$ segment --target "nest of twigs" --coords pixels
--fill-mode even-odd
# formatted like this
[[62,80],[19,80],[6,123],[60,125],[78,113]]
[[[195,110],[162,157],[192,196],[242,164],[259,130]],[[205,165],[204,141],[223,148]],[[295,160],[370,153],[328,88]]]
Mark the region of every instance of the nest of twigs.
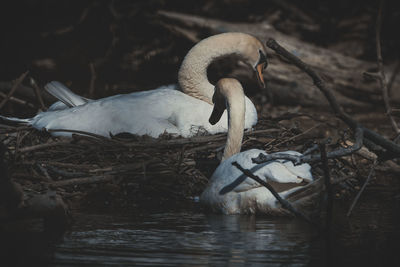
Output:
[[[49,190],[55,190],[70,207],[81,208],[89,206],[132,207],[143,201],[159,201],[189,199],[199,195],[204,188],[209,178],[219,163],[219,157],[222,152],[226,139],[226,134],[208,135],[201,135],[190,138],[183,138],[164,135],[156,139],[148,137],[140,137],[127,134],[122,134],[108,138],[91,134],[73,133],[71,138],[52,137],[48,132],[38,130],[25,126],[11,126],[1,125],[0,132],[1,139],[8,149],[5,157],[9,167],[10,175],[16,183],[20,184],[25,192],[43,193]],[[246,132],[243,143],[243,150],[254,148],[263,148],[271,152],[284,145],[286,149],[304,150],[301,130],[297,128],[287,128],[271,120],[261,120],[254,130]]]
[[[226,133],[213,135],[201,133],[191,138],[183,138],[165,134],[156,139],[146,136],[140,137],[125,133],[107,137],[72,130],[72,138],[53,137],[48,131],[40,131],[28,126],[12,126],[0,124],[0,140],[5,153],[1,155],[0,169],[7,169],[9,179],[0,179],[0,193],[15,192],[5,197],[0,194],[0,222],[12,221],[19,218],[50,218],[50,224],[62,229],[69,220],[69,212],[89,211],[93,212],[106,210],[115,211],[131,210],[138,211],[152,207],[172,207],[189,204],[202,192],[220,160],[226,140]],[[262,117],[254,129],[245,132],[242,147],[242,151],[254,148],[263,149],[268,153],[289,150],[322,155],[322,151],[312,149],[323,143],[328,144],[327,149],[333,151],[353,144],[346,131],[342,131],[336,120],[323,122],[318,117],[297,113],[277,113],[272,117]],[[329,196],[349,202],[361,186],[360,182],[371,175],[369,164],[377,158],[364,148],[351,155],[330,159],[326,166],[319,161],[311,163],[313,176],[317,180],[330,180],[331,188]],[[60,221],[62,225],[51,223],[55,220]],[[384,172],[389,166],[381,166]],[[382,170],[374,165],[376,171]],[[327,170],[330,174],[330,178],[326,174]]]

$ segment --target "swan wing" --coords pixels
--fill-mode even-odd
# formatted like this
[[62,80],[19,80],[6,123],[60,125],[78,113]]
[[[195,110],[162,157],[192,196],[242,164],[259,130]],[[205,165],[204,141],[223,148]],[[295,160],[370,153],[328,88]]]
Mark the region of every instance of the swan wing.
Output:
[[[61,83],[56,81],[53,81],[45,85],[45,90],[52,95],[62,102],[66,107],[74,107],[82,105],[87,103],[88,99],[82,97],[72,92],[71,90]],[[51,106],[50,109],[53,110],[57,110],[62,109],[63,105],[61,103],[57,102]]]
[[[292,161],[286,160],[278,160],[278,162],[282,163],[286,169],[294,175],[298,177],[306,180],[309,182],[313,181],[313,178],[311,172],[311,167],[310,165],[306,163],[298,165],[294,165]],[[296,151],[286,151],[282,152],[278,152],[281,153],[288,154],[298,156],[302,156],[302,154]]]
[[210,182],[213,186],[218,187],[219,194],[224,194],[232,191],[238,193],[251,190],[262,186],[259,183],[252,179],[245,176],[242,172],[232,165],[233,162],[237,162],[244,168],[249,170],[266,182],[270,182],[271,181],[279,183],[301,183],[303,179],[308,179],[312,180],[311,167],[307,164],[303,164],[295,167],[290,161],[282,161],[277,160],[262,164],[254,164],[251,159],[256,157],[261,153],[265,153],[263,150],[254,149],[242,152],[233,156],[221,163],[212,176]]
[[[211,177],[209,185],[215,188],[218,193],[222,195],[228,193],[232,191],[237,193],[247,191],[261,186],[259,183],[243,174],[242,172],[232,165],[233,161],[239,163],[243,168],[248,169],[256,175],[260,175],[260,165],[253,164],[251,159],[257,157],[263,150],[253,149],[247,151],[236,154],[221,163],[215,171]],[[263,179],[261,176],[258,177]]]

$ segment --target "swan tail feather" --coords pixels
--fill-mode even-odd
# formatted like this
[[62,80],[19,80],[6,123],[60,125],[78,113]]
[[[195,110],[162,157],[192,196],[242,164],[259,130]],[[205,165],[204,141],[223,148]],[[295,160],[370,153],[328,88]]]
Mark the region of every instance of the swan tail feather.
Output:
[[289,194],[289,195],[284,198],[291,203],[293,207],[313,221],[314,221],[320,216],[323,205],[322,205],[325,187],[323,178],[319,178],[311,183]]
[[318,195],[323,191],[325,187],[324,184],[324,180],[320,178],[316,180],[315,180],[307,185],[302,187],[297,190],[294,191],[285,197],[285,199],[291,202],[294,202],[311,196]]
[[30,124],[32,120],[31,118],[26,119],[22,119],[13,117],[8,117],[0,115],[0,120],[2,120],[6,122],[10,122],[20,124]]
[[59,100],[69,107],[73,107],[82,105],[87,103],[88,101],[87,99],[80,96],[72,92],[71,90],[61,83],[56,81],[53,81],[45,85],[45,90]]

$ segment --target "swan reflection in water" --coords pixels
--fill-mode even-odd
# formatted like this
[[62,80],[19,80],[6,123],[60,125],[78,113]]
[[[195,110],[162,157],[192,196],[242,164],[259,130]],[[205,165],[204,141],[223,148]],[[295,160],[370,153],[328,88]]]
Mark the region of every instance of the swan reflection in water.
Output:
[[[318,260],[318,251],[314,252],[310,226],[300,221],[287,218],[274,218],[246,216],[205,215],[201,213],[161,213],[147,215],[134,219],[125,219],[121,222],[109,224],[99,228],[78,232],[73,232],[58,246],[54,255],[54,261],[59,264],[66,263],[70,264],[77,263],[84,264],[109,265],[113,264],[124,265],[134,264],[145,265],[174,265],[178,264],[191,265],[224,265],[228,263],[237,264],[264,264],[269,263],[273,265],[288,264],[307,265],[312,261]],[[81,222],[90,225],[90,216]],[[83,229],[81,225],[76,229]]]

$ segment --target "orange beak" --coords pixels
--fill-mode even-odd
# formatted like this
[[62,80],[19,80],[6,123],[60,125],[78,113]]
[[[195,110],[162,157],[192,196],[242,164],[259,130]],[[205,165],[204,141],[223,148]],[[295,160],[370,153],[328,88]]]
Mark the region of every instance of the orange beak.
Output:
[[260,64],[256,66],[256,74],[258,82],[260,86],[260,87],[264,88],[266,87],[263,76],[263,67],[265,63],[261,64]]

